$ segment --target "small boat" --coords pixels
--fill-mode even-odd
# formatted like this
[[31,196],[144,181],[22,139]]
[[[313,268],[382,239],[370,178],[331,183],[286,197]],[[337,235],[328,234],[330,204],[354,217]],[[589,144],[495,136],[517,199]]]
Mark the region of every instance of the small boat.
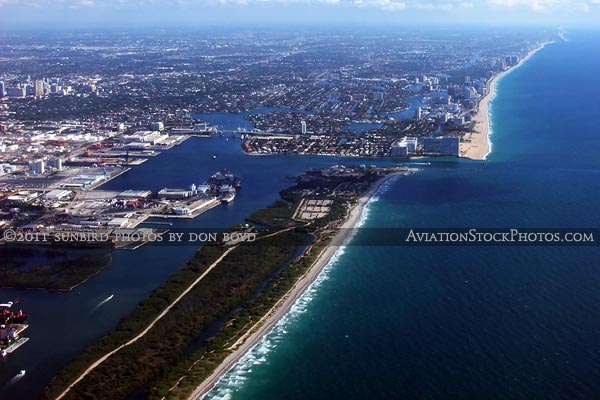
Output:
[[25,375],[26,374],[26,370],[21,370],[17,376],[21,377]]
[[213,155],[212,158],[213,160],[217,158],[216,155]]

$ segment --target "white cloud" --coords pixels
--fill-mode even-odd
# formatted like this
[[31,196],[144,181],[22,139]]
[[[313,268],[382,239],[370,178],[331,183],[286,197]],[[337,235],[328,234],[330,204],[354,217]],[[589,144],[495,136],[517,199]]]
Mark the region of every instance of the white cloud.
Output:
[[[488,0],[487,3],[494,8],[524,9],[528,9],[537,13],[542,13],[557,10],[566,10],[571,11],[575,10],[582,11],[586,11],[578,0]],[[600,0],[591,0],[594,1],[600,1]]]
[[318,6],[333,6],[378,9],[391,12],[396,12],[412,10],[430,11],[439,10],[449,12],[465,12],[469,10],[487,12],[499,9],[518,9],[529,10],[536,13],[544,13],[552,11],[560,12],[566,9],[570,12],[589,13],[592,8],[596,10],[600,0],[427,0],[423,1],[415,0],[178,0],[174,1],[166,0],[0,0],[0,8],[17,8],[22,9],[43,7],[50,9],[73,8],[85,9],[96,8],[109,9],[174,9],[181,9],[220,5],[224,7],[240,5],[249,6],[255,5],[266,6],[272,5],[277,6],[295,5]]
[[406,9],[406,3],[393,0],[353,0],[352,4],[359,7],[373,7],[382,9],[388,11],[400,11]]

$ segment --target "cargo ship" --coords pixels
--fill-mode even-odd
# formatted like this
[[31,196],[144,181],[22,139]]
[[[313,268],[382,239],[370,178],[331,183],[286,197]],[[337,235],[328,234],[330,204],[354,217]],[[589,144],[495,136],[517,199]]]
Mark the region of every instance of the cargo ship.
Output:
[[21,309],[19,312],[13,312],[11,309],[14,303],[9,301],[8,303],[0,304],[0,325],[13,324],[22,324],[28,319],[29,315],[25,313],[23,313]]
[[241,180],[228,171],[229,170],[224,169],[224,170],[219,171],[212,175],[208,181],[209,184],[214,185],[218,187],[228,185],[237,189],[241,188]]
[[0,305],[0,357],[5,357],[13,352],[28,341],[28,338],[20,337],[20,333],[27,329],[28,325],[23,323],[28,319],[29,315],[22,312],[22,309],[18,312],[13,312],[11,309],[14,304],[13,302],[8,302]]
[[221,198],[221,203],[226,204],[227,204],[234,200],[236,193],[235,189],[231,188],[233,189],[231,189],[223,194]]

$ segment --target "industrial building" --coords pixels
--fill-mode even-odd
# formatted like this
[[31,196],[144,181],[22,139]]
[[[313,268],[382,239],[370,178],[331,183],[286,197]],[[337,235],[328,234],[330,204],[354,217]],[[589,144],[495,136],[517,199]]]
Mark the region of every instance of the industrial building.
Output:
[[67,198],[72,195],[73,192],[68,190],[63,190],[57,189],[49,192],[44,195],[44,196],[47,200],[56,201],[60,201]]
[[171,200],[175,200],[188,198],[192,196],[193,195],[193,191],[192,190],[184,189],[176,189],[164,188],[158,192],[158,196],[159,198],[163,198]]
[[152,193],[151,191],[143,190],[125,190],[118,195],[119,198],[129,198],[136,199],[147,198],[151,197]]
[[66,179],[64,183],[60,187],[64,188],[87,189],[95,185],[105,179],[106,179],[106,174],[99,174],[97,175],[78,175],[78,176]]

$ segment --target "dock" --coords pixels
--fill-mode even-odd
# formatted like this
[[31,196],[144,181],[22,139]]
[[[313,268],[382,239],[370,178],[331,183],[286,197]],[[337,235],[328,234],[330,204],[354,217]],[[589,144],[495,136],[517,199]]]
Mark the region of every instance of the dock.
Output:
[[30,339],[25,337],[20,337],[20,334],[30,326],[27,324],[10,324],[6,327],[13,330],[14,328],[16,340],[12,343],[5,347],[1,349],[3,355],[9,355],[15,351]]
[[[189,213],[180,215],[176,214],[149,214],[149,218],[179,219],[193,219],[217,206],[221,204],[220,200],[214,196],[213,198],[208,200],[204,199],[199,200],[192,203],[187,206]],[[147,222],[149,225],[155,222]]]
[[20,337],[17,341],[10,345],[6,348],[3,350],[8,354],[10,354],[17,350],[17,349],[28,341],[29,341],[29,338],[23,337],[21,339]]

